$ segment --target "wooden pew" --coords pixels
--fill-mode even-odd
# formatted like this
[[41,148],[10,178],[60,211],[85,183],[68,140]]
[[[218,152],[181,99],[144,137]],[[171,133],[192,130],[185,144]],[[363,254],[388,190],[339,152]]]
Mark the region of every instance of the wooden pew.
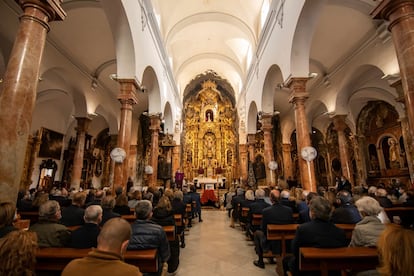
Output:
[[413,221],[414,219],[414,207],[393,207],[389,208],[384,208],[384,210],[388,217],[391,222],[398,223],[397,221],[394,221],[394,217],[398,217],[397,216],[401,219],[399,220]]
[[130,214],[128,215],[122,215],[121,217],[126,220],[130,223],[133,223],[136,219],[136,218],[135,214]]
[[175,225],[178,227],[183,226],[183,218],[181,214],[174,214]]
[[[297,227],[301,224],[280,224],[282,225],[274,224],[269,224],[267,227],[267,240],[277,240],[281,241],[281,256],[285,258],[286,252],[286,241],[294,239],[296,232]],[[343,229],[347,238],[351,240],[353,230],[355,226],[354,224],[334,224],[339,228]]]
[[21,219],[25,219],[30,220],[31,225],[37,222],[39,217],[39,215],[38,211],[19,211],[18,213]]
[[345,232],[346,237],[350,240],[352,237],[352,233],[355,227],[355,224],[335,224],[337,227],[343,229]]
[[165,226],[162,226],[167,236],[168,241],[174,241],[175,239],[175,226],[173,225],[169,225]]
[[377,248],[357,247],[325,248],[310,248],[302,247],[300,250],[299,271],[320,271],[322,276],[328,276],[328,270],[343,270],[350,269],[358,271],[365,270],[375,269],[379,264]]
[[267,229],[267,240],[277,240],[281,241],[281,256],[283,259],[286,255],[286,241],[291,239],[292,241],[295,236],[296,230],[299,224],[268,224]]
[[[91,250],[89,249],[60,248],[39,248],[36,254],[36,271],[62,271],[67,264],[73,259],[85,257]],[[145,250],[135,250],[127,251],[124,255],[124,260],[125,262],[133,265],[138,266],[141,272],[158,272],[158,264],[157,249],[147,249]]]
[[13,224],[13,226],[21,230],[28,230],[30,226],[30,220],[28,219],[20,219],[16,221]]
[[260,226],[262,221],[262,216],[263,218],[262,214],[252,214],[252,225],[259,226]]

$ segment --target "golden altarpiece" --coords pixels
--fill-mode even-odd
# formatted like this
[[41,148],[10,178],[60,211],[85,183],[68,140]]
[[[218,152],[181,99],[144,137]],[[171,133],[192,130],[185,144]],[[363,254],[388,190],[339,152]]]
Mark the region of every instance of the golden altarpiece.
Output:
[[228,96],[218,90],[217,84],[211,80],[205,80],[196,92],[186,99],[184,112],[183,151],[183,168],[185,177],[191,181],[195,178],[210,179],[211,183],[216,179],[218,183],[224,179],[231,180],[238,177],[238,164],[236,156],[238,156],[237,145],[238,147],[237,121],[236,110],[232,101]]

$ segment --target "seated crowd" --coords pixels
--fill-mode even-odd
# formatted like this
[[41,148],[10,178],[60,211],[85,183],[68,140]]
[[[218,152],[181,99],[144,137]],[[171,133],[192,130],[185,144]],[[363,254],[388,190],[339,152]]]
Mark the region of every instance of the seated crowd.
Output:
[[[231,219],[230,227],[235,228],[236,223],[239,222],[246,235],[246,239],[253,241],[258,259],[253,261],[254,265],[260,268],[265,268],[265,259],[269,259],[269,263],[275,263],[275,257],[282,256],[283,270],[284,275],[314,275],[316,274],[299,270],[299,247],[331,248],[346,247],[384,247],[388,245],[379,242],[381,236],[389,232],[384,230],[392,227],[400,229],[412,229],[414,222],[413,215],[390,218],[386,215],[387,208],[398,206],[413,207],[414,196],[413,191],[407,191],[402,187],[388,191],[384,186],[364,188],[360,187],[353,188],[343,176],[335,187],[319,187],[317,192],[311,192],[295,187],[282,189],[278,186],[273,188],[270,187],[244,190],[243,188],[231,189],[224,196],[225,206]],[[282,255],[281,241],[272,239],[268,240],[267,235],[268,225],[272,224],[279,225],[292,225],[296,231],[292,239],[286,241],[287,256]],[[385,265],[383,262],[378,270],[364,271],[365,275],[383,275],[377,273],[389,270],[389,271],[404,270],[407,265],[400,261],[398,263]],[[412,256],[414,252],[414,247],[408,247],[408,256]],[[414,230],[404,234],[414,239]],[[347,235],[345,230],[350,228],[342,225],[350,225],[352,232]],[[391,257],[387,254],[388,262],[394,262]],[[255,222],[255,217],[260,217],[260,223]],[[244,217],[241,213],[246,213],[246,206],[249,211]],[[404,275],[402,274],[382,274],[386,275]],[[253,193],[255,195],[254,199],[250,198]],[[271,205],[267,203],[270,198]],[[395,268],[390,268],[393,264]]]
[[[126,196],[121,189],[115,189],[115,195],[111,194],[110,190],[95,190],[66,192],[66,189],[54,189],[49,193],[42,191],[21,192],[16,205],[9,203],[0,204],[0,219],[5,222],[0,223],[0,241],[7,237],[17,239],[9,233],[21,231],[12,225],[18,214],[32,214],[36,212],[37,216],[32,218],[28,232],[32,235],[26,238],[32,240],[36,247],[53,247],[94,248],[86,258],[72,262],[65,270],[62,275],[102,275],[98,264],[110,259],[113,267],[117,267],[117,271],[131,275],[142,275],[137,268],[129,265],[121,265],[122,255],[125,250],[157,249],[159,271],[155,273],[144,273],[144,275],[159,275],[163,272],[175,272],[179,265],[180,248],[185,248],[184,234],[187,223],[196,216],[201,223],[201,214],[200,195],[196,193],[196,189],[190,186],[188,191],[186,186],[182,190],[161,189],[157,190],[150,187],[144,191],[134,190]],[[174,226],[175,239],[168,239],[163,227],[169,225]],[[27,261],[31,264],[17,269],[26,269],[34,275],[33,259]],[[174,214],[181,214],[182,222],[176,226]],[[189,215],[186,210],[186,204],[195,205]],[[121,216],[135,216],[133,220],[128,217],[128,222]],[[35,259],[35,251],[31,250],[30,256]],[[10,245],[4,241],[4,251]],[[118,235],[112,228],[120,231]],[[6,266],[3,270],[11,269]],[[20,234],[21,239],[26,236]],[[124,228],[127,222],[128,229]],[[96,267],[90,264],[96,263]]]
[[[202,223],[200,197],[194,186],[189,186],[179,190],[160,190],[149,188],[142,192],[137,190],[125,195],[121,189],[116,189],[114,195],[108,190],[69,191],[56,189],[48,193],[42,190],[19,193],[17,204],[0,203],[0,253],[8,258],[2,258],[0,265],[0,275],[34,275],[36,247],[56,247],[93,248],[86,258],[72,261],[65,269],[62,275],[99,275],[103,273],[99,264],[105,261],[119,273],[131,275],[142,275],[138,267],[123,263],[122,256],[126,250],[157,249],[159,271],[155,273],[144,273],[144,275],[160,275],[166,271],[173,273],[178,269],[180,249],[185,247],[184,233],[186,227],[191,227],[191,222],[195,217]],[[413,227],[412,217],[402,217],[394,221],[385,215],[384,208],[395,206],[414,206],[413,193],[401,187],[396,191],[388,191],[382,186],[365,189],[355,186],[353,190],[345,183],[332,188],[319,187],[317,193],[283,185],[284,189],[267,187],[254,190],[241,188],[231,189],[224,197],[224,205],[231,219],[231,227],[235,228],[238,221],[245,231],[246,239],[254,242],[257,259],[252,264],[264,269],[266,257],[273,264],[276,256],[281,255],[283,246],[279,240],[267,240],[267,225],[298,224],[294,238],[286,244],[288,255],[282,259],[284,273],[294,275],[309,275],[299,270],[299,247],[377,247],[382,259],[380,267],[372,275],[379,272],[385,275],[409,275],[404,273],[412,269],[410,262],[403,262],[407,257],[413,257],[414,231],[405,229]],[[24,212],[37,212],[38,216],[32,222],[28,231],[22,231],[13,226],[13,222]],[[168,239],[162,226],[173,225],[175,229],[175,239]],[[351,236],[347,236],[341,226],[343,224],[355,225]],[[18,261],[12,256],[22,254],[14,244],[29,253]],[[177,226],[173,214],[180,214],[186,221]],[[191,211],[186,210],[186,205],[191,205]],[[398,253],[398,249],[405,250],[404,254]],[[135,219],[122,219],[133,215]],[[394,255],[403,260],[395,260]],[[258,214],[261,220],[256,221]],[[397,243],[396,236],[401,239]]]

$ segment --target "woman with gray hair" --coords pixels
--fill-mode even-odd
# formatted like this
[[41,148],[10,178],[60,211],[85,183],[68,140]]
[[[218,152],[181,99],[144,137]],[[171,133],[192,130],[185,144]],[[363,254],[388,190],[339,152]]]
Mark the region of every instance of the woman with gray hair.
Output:
[[357,223],[353,231],[350,246],[355,247],[367,247],[376,246],[378,238],[381,233],[385,228],[384,224],[381,221],[377,216],[382,212],[383,208],[379,204],[377,200],[369,196],[365,196],[356,201],[355,205],[360,213],[362,218],[362,220]]

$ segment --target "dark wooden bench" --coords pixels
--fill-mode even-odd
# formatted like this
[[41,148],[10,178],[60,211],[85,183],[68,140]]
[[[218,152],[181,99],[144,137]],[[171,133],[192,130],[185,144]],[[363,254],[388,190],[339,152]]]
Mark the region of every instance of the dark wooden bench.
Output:
[[[84,257],[92,250],[88,249],[60,248],[39,248],[36,254],[36,271],[62,271],[64,268],[71,260]],[[145,250],[135,250],[127,251],[124,255],[124,260],[125,262],[133,265],[138,266],[141,272],[158,272],[158,264],[157,249],[147,249]]]
[[37,222],[39,217],[39,215],[38,211],[19,211],[18,213],[21,219],[25,219],[30,220],[31,225]]
[[399,217],[402,222],[404,223],[405,221],[410,222],[410,221],[414,221],[414,207],[393,207],[389,208],[384,208],[384,210],[388,217],[390,221],[396,223],[400,223],[396,221],[394,221],[394,217]]
[[183,218],[181,214],[174,214],[174,218],[176,226],[178,227],[183,226]]
[[[274,224],[268,224],[267,229],[267,240],[277,240],[281,241],[281,256],[285,258],[286,252],[286,241],[294,239],[296,232],[297,227],[301,224],[280,224],[282,225]],[[343,229],[347,238],[351,240],[353,230],[355,226],[354,224],[334,224],[339,228]]]
[[377,248],[357,247],[325,248],[308,248],[304,247],[300,249],[300,254],[299,267],[300,271],[320,271],[322,276],[328,276],[328,270],[345,270],[350,269],[356,271],[375,269],[379,264]]
[[286,241],[291,239],[292,241],[295,236],[296,230],[299,224],[280,224],[282,225],[274,224],[269,224],[267,227],[267,240],[274,241],[281,241],[281,256],[282,258],[286,256]]
[[252,214],[252,225],[259,226],[261,226],[262,219],[263,215],[261,214]]

